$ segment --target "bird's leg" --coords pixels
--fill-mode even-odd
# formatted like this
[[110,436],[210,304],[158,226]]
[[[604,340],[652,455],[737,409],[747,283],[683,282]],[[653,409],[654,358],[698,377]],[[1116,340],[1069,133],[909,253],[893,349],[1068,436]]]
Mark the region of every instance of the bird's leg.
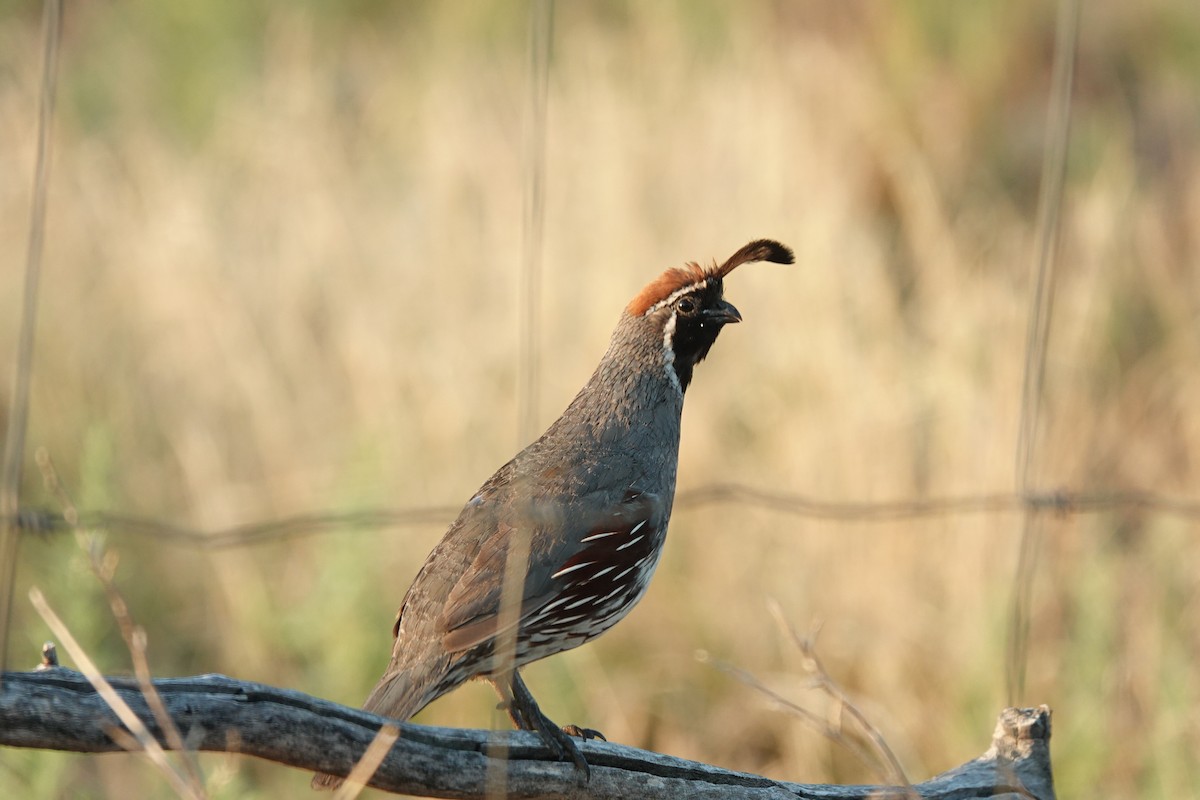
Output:
[[514,669],[511,674],[511,680],[506,683],[495,678],[488,678],[489,683],[494,687],[513,723],[519,729],[537,732],[547,746],[559,760],[571,759],[586,783],[590,775],[590,770],[586,761],[572,737],[577,736],[587,739],[596,738],[605,739],[598,731],[573,725],[560,728],[542,712],[518,671]]

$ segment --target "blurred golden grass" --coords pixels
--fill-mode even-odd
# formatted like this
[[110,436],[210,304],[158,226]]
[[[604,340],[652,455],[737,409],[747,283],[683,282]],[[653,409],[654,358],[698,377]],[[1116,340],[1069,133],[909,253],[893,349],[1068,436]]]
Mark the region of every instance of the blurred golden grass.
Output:
[[[251,10],[226,2],[73,6],[68,10],[29,441],[50,450],[82,508],[110,508],[208,528],[323,509],[459,503],[515,450],[525,8],[501,4],[277,4]],[[1053,8],[999,1],[967,4],[559,3],[550,80],[540,409],[548,423],[588,376],[626,299],[666,265],[726,255],[751,237],[773,236],[796,248],[798,267],[745,269],[726,288],[747,321],[725,335],[689,392],[680,488],[727,479],[831,500],[868,501],[1005,491],[1012,488]],[[871,774],[738,683],[692,657],[698,649],[749,670],[796,699],[810,701],[796,655],[765,612],[772,597],[800,627],[824,619],[821,652],[832,674],[859,696],[915,780],[977,755],[1004,700],[1004,628],[1021,518],[1011,513],[870,523],[800,520],[752,507],[679,508],[659,573],[641,607],[598,643],[530,667],[530,682],[551,717],[598,727],[615,740],[798,781],[869,781]],[[1200,448],[1200,227],[1199,13],[1185,0],[1085,6],[1036,486],[1098,491],[1138,488],[1195,499]],[[1195,520],[1135,509],[1049,520],[1036,582],[1027,696],[1055,708],[1055,772],[1063,796],[1181,797],[1200,784],[1200,549]],[[122,564],[117,579],[150,639],[149,661],[159,675],[219,671],[358,704],[386,661],[393,611],[440,528],[338,533],[210,555],[112,533]],[[32,1],[0,10],[0,236],[14,266],[25,239],[37,88],[37,15]],[[16,593],[38,584],[107,671],[128,670],[128,653],[73,542],[26,539]],[[0,794],[36,797],[169,796],[167,787],[135,760],[5,752]],[[212,757],[202,762],[223,775],[214,797],[268,797],[305,790],[307,776],[246,762],[233,777]],[[470,686],[433,706],[421,719],[448,725],[489,725],[491,693]],[[12,352],[20,285],[15,267],[0,282],[0,352]],[[30,609],[21,606],[9,651],[33,664],[46,633]],[[27,504],[49,503],[31,465],[23,491]]]

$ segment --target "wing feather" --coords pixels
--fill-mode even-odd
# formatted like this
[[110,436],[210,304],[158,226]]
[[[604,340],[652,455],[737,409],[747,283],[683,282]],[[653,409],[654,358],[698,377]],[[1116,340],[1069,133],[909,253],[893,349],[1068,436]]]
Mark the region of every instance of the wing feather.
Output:
[[[522,528],[533,531],[533,542],[543,538],[536,535],[537,530],[547,525],[559,527],[570,546],[531,551],[518,620],[519,625],[552,602],[563,586],[562,579],[571,566],[581,563],[587,552],[609,544],[608,539],[600,534],[632,532],[650,523],[653,528],[665,515],[664,503],[658,495],[629,490],[620,502],[600,507],[599,498],[591,495],[567,509],[553,508],[512,516],[511,522],[492,521],[495,531],[484,542],[470,566],[449,593],[440,620],[444,647],[451,652],[460,652],[480,645],[512,627],[501,628],[499,610],[502,583],[509,544]],[[487,510],[481,507],[478,512],[486,514]]]

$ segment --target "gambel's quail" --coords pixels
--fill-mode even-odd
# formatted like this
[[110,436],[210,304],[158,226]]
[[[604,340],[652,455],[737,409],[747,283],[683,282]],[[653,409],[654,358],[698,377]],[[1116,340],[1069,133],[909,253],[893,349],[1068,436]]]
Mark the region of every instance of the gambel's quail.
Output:
[[[580,645],[608,630],[628,613],[645,592],[663,547],[674,498],[683,400],[696,364],[705,358],[724,325],[742,320],[737,309],[723,298],[723,278],[743,262],[793,263],[792,251],[776,241],[760,240],[747,244],[719,266],[702,267],[695,263],[665,271],[635,296],[622,313],[607,350],[589,381],[546,432],[502,467],[473,496],[424,563],[396,615],[391,663],[364,704],[365,710],[403,721],[472,677],[487,680],[495,687],[517,728],[537,731],[558,759],[571,758],[585,777],[588,765],[569,734],[595,736],[595,731],[557,727],[541,712],[516,668]],[[312,783],[317,788],[336,787],[343,779],[319,773]],[[523,577],[523,587],[505,591],[505,574]],[[524,562],[507,573],[510,549]]]

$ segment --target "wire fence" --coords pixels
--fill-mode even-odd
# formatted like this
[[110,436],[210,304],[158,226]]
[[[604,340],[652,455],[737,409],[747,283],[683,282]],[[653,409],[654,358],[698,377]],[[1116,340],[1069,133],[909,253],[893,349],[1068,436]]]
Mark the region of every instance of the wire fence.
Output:
[[[679,491],[675,508],[681,513],[714,506],[734,506],[832,522],[869,523],[988,514],[1023,514],[1018,567],[1013,579],[1006,672],[1009,702],[1017,703],[1023,691],[1033,576],[1037,573],[1041,525],[1047,515],[1065,516],[1135,509],[1200,521],[1200,501],[1141,490],[1089,490],[1040,487],[1037,475],[1039,426],[1048,341],[1053,313],[1054,264],[1070,128],[1070,101],[1079,16],[1079,0],[1060,0],[1054,75],[1049,99],[1051,123],[1047,134],[1033,263],[1034,282],[1021,393],[1021,423],[1015,449],[1015,490],[952,496],[905,498],[876,502],[831,502],[798,493],[763,489],[735,483],[712,483]],[[19,344],[13,371],[13,393],[0,491],[3,537],[0,546],[0,663],[7,663],[6,644],[18,540],[21,535],[52,536],[72,529],[59,511],[22,507],[17,496],[23,457],[39,267],[45,220],[45,203],[61,6],[48,0],[37,158]],[[531,6],[525,163],[527,167],[521,309],[518,422],[523,442],[533,436],[532,421],[537,419],[538,308],[541,290],[547,85],[552,66],[553,4],[545,1]],[[395,527],[444,525],[459,511],[457,506],[437,505],[403,508],[371,508],[342,512],[318,512],[216,529],[202,529],[116,512],[80,512],[80,526],[149,539],[156,543],[210,550],[247,547],[307,536]]]
[[[675,508],[680,514],[723,505],[835,523],[879,523],[976,515],[1017,514],[1047,514],[1060,517],[1139,510],[1200,522],[1200,501],[1140,490],[1106,491],[1055,490],[1050,492],[977,494],[872,502],[831,502],[799,494],[767,490],[736,483],[711,483],[677,491]],[[337,533],[364,533],[389,528],[445,526],[461,509],[453,504],[400,508],[368,508],[342,512],[318,512],[211,529],[186,526],[140,516],[108,511],[80,512],[78,527],[150,540],[160,544],[204,550],[219,550],[268,544],[300,538]],[[73,526],[60,511],[42,508],[25,508],[8,521],[26,535],[49,537],[72,531]]]

